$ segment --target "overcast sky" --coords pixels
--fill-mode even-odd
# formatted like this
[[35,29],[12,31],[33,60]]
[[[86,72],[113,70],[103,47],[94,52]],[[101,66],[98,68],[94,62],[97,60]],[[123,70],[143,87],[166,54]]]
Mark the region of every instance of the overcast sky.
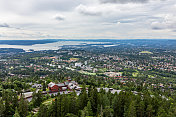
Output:
[[176,0],[0,0],[0,39],[61,39],[59,38],[66,39],[176,39]]

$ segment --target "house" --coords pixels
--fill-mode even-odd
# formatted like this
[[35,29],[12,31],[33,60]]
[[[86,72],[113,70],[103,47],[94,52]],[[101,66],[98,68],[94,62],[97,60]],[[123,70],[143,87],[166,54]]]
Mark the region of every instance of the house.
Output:
[[48,85],[49,91],[52,92],[58,92],[59,87],[57,86],[59,85],[54,84],[56,83],[50,82]]
[[81,67],[82,65],[82,63],[75,63],[75,67]]
[[67,90],[67,86],[63,83],[60,83],[56,84],[52,82],[48,84],[48,89],[49,87],[50,92],[54,92],[63,91]]
[[81,90],[81,87],[79,87],[77,82],[73,81],[70,80],[72,79],[68,79],[68,81],[63,82],[65,83],[60,83],[56,84],[52,82],[49,83],[48,86],[50,92],[53,92],[64,91],[68,89],[69,90]]
[[32,88],[42,88],[42,85],[40,84],[36,84],[36,83],[32,85]]

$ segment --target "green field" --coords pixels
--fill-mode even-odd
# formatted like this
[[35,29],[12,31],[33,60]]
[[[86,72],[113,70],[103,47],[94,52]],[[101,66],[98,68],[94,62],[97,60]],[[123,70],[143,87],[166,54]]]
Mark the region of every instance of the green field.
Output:
[[49,99],[44,101],[42,104],[47,105],[52,104],[52,101],[56,98],[51,98]]
[[79,73],[89,75],[96,75],[96,73],[92,73],[84,71],[79,71]]
[[142,54],[154,54],[152,52],[146,51],[142,51],[138,53]]
[[107,69],[105,68],[100,68],[98,69],[100,73],[101,71],[103,73],[107,71]]
[[78,58],[70,58],[70,60],[77,61],[80,59]]
[[138,77],[136,76],[140,73],[137,72],[134,72],[133,74],[132,72],[133,77]]

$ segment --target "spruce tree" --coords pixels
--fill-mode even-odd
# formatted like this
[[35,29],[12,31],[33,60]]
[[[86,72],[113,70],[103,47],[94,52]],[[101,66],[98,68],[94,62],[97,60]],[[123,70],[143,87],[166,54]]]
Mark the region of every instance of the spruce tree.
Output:
[[28,112],[28,104],[26,100],[25,101],[24,96],[21,96],[20,103],[19,101],[19,106],[18,110],[21,117],[26,117]]
[[136,112],[135,101],[132,101],[131,104],[130,104],[128,109],[125,113],[125,117],[136,117]]
[[93,115],[91,103],[92,102],[88,101],[87,108],[87,114],[85,115],[89,116],[92,116]]
[[20,117],[19,113],[17,107],[15,113],[13,117]]
[[3,101],[4,100],[0,99],[0,117],[3,117],[4,115],[5,107],[3,103]]
[[41,104],[38,114],[38,117],[48,117],[48,109],[46,105]]

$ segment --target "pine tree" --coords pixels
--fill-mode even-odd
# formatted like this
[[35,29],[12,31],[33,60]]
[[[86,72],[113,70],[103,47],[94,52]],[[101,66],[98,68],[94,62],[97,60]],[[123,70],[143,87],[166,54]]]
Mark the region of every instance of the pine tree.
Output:
[[3,101],[4,100],[0,99],[0,117],[3,117],[4,115],[5,107],[3,103]]
[[92,90],[92,86],[90,85],[88,89],[88,97],[91,97]]
[[75,114],[76,116],[78,114],[78,110],[82,110],[80,108],[80,106],[78,102],[78,98],[76,93],[75,90],[72,94],[71,92],[70,99],[70,103],[71,101],[69,108],[71,109],[69,109],[71,113]]
[[118,108],[118,105],[119,107],[118,102],[118,101],[117,97],[118,99],[117,95],[115,96],[114,97],[112,101],[112,105],[114,113],[114,117],[117,117],[118,115],[118,110],[117,112]]
[[92,106],[92,110],[94,114],[97,112],[97,108],[98,104],[97,102],[98,98],[98,93],[96,88],[94,88],[93,91],[92,96],[91,94],[90,101]]
[[51,117],[57,117],[57,113],[58,109],[57,106],[58,108],[57,103],[57,97],[56,99],[52,101],[52,103],[48,108],[48,116]]
[[18,110],[21,117],[26,117],[28,112],[28,104],[26,100],[25,101],[24,96],[22,96],[19,103],[19,107]]
[[107,96],[107,94],[104,94],[103,97],[103,105],[104,109],[106,106],[110,106],[110,102]]
[[128,109],[126,113],[125,111],[125,117],[136,117],[136,112],[135,101],[132,101],[131,104],[130,104]]
[[43,91],[46,91],[46,86],[47,88],[45,81],[43,83]]
[[46,105],[41,104],[38,114],[38,117],[48,117],[48,109]]
[[92,116],[93,115],[91,103],[92,102],[88,101],[87,108],[87,114],[85,115],[89,116]]
[[81,111],[83,108],[84,110],[84,108],[87,104],[88,100],[88,96],[86,91],[86,87],[84,86],[79,97],[79,103]]
[[113,109],[109,107],[111,106],[106,106],[104,110],[103,108],[103,113],[105,117],[113,117]]
[[12,109],[12,105],[10,104],[11,102],[12,95],[9,90],[3,90],[2,99],[2,101],[3,99],[5,103],[4,116],[5,117],[11,116],[15,113],[13,111],[15,110]]
[[148,117],[152,117],[153,115],[153,108],[151,104],[150,103],[147,107],[146,112],[146,116]]
[[15,113],[13,117],[20,117],[19,113],[17,107]]
[[145,105],[143,101],[140,101],[137,105],[137,107],[136,112],[138,117],[143,117],[144,115],[145,109],[144,111]]
[[65,117],[78,117],[78,116],[71,113],[67,113]]
[[165,110],[161,107],[158,109],[157,117],[167,117],[168,116]]
[[42,104],[42,98],[43,100],[42,95],[40,90],[37,94],[36,91],[34,91],[32,95],[33,96],[32,101],[34,105],[34,107],[40,106],[41,102]]

